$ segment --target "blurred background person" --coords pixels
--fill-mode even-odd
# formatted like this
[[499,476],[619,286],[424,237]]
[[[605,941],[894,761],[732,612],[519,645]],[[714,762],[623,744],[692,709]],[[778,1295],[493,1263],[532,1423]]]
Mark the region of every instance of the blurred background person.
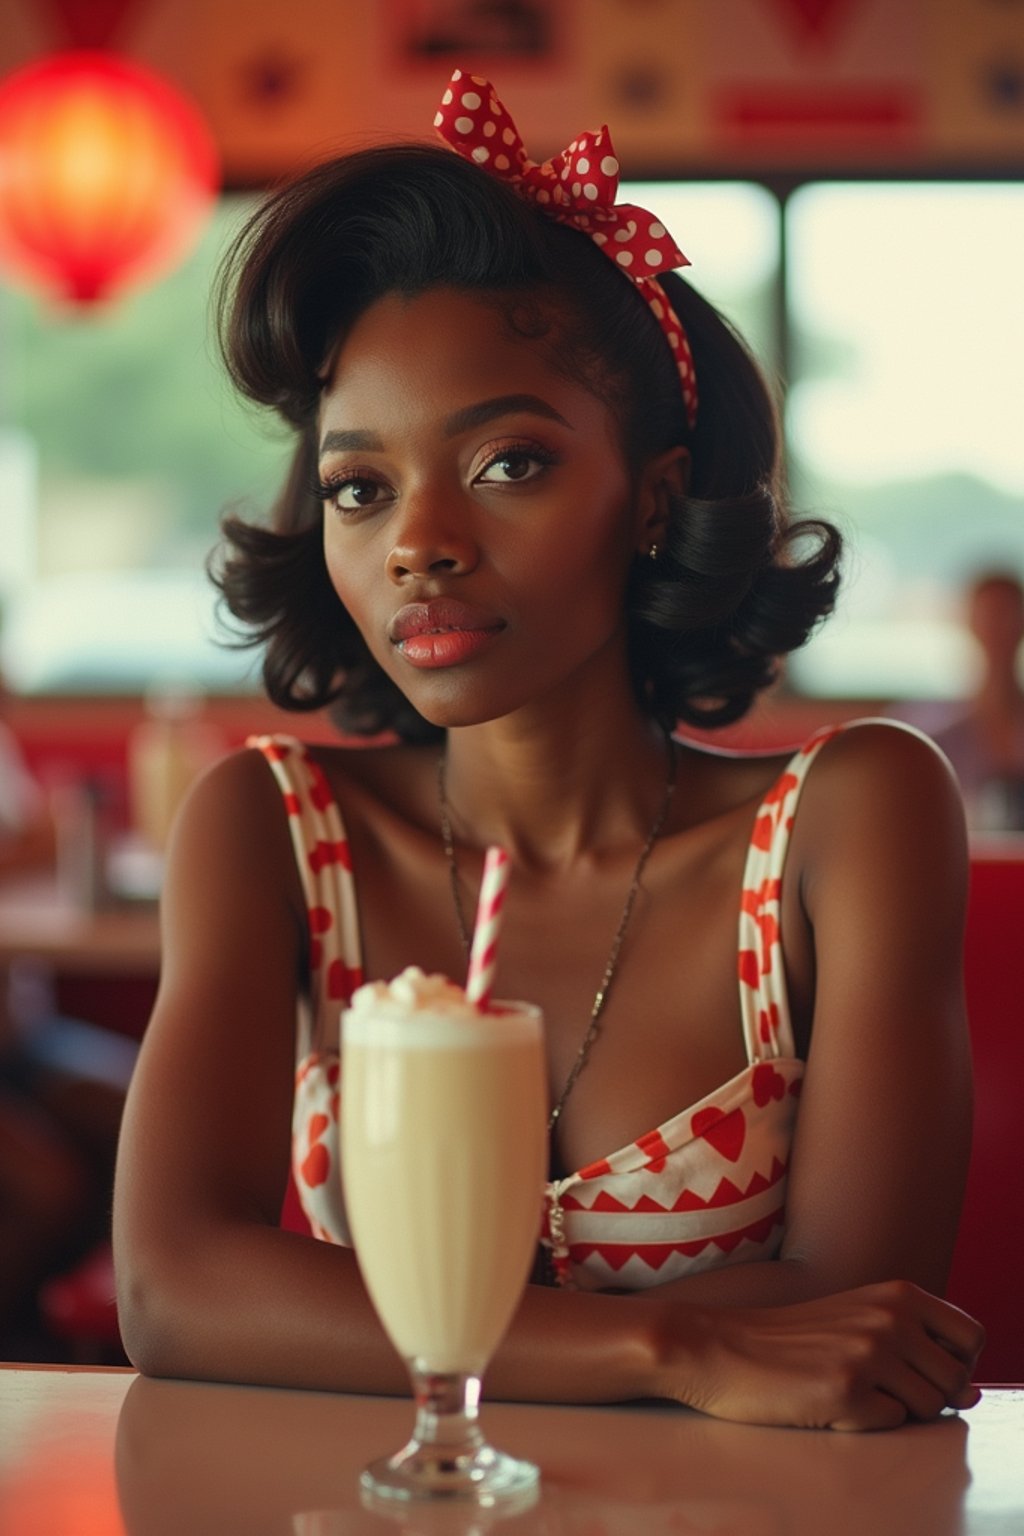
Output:
[[1024,638],[1024,584],[1018,574],[1008,569],[995,569],[979,575],[970,585],[965,600],[965,621],[978,647],[980,668],[979,682],[964,711],[932,735],[951,760],[961,785],[971,828],[978,831],[1024,830],[1024,695],[1018,663]]

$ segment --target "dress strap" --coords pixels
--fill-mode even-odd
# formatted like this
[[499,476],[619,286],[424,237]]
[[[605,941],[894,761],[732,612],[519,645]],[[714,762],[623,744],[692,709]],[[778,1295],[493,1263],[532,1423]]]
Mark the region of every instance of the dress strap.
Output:
[[797,806],[809,770],[821,747],[844,727],[830,725],[815,733],[793,756],[759,805],[745,864],[740,910],[738,964],[743,1034],[749,1062],[794,1057],[795,1048],[782,953],[780,929],[782,877]]
[[309,965],[314,1003],[337,1005],[346,1002],[363,977],[361,945],[350,848],[341,813],[324,772],[303,743],[286,735],[252,736],[246,743],[263,754],[282,792],[292,843],[306,904],[309,933]]

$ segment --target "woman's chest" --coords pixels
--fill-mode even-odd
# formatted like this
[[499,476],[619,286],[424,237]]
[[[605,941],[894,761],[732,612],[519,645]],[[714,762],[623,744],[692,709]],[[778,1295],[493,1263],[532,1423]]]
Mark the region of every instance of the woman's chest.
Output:
[[[698,1102],[740,1072],[750,1059],[743,1031],[738,953],[747,838],[726,837],[687,846],[685,839],[667,839],[639,882],[627,859],[557,877],[520,872],[509,886],[495,984],[497,995],[527,999],[542,1008],[545,1018],[550,1104],[564,1102],[557,1134],[561,1166],[578,1167],[606,1155]],[[480,876],[479,861],[465,854],[453,872],[444,859],[399,846],[360,850],[358,837],[353,853],[366,975],[386,978],[411,963],[461,979],[465,966],[459,910],[470,925]],[[800,943],[794,935],[795,966],[801,970]],[[787,926],[802,922],[797,903]]]

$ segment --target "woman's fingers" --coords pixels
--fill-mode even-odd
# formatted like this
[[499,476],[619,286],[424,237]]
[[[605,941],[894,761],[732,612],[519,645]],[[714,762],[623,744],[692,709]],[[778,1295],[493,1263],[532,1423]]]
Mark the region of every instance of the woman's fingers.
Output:
[[950,1404],[951,1391],[936,1383],[930,1375],[924,1374],[912,1362],[893,1356],[887,1361],[879,1383],[881,1389],[899,1400],[904,1406],[910,1417],[920,1421],[929,1421],[938,1417]]
[[864,1310],[848,1336],[856,1359],[859,1335],[864,1370],[875,1375],[879,1387],[901,1397],[915,1417],[933,1417],[942,1407],[952,1406],[970,1391],[971,1372],[984,1342],[984,1329],[968,1314],[908,1282],[897,1281],[872,1286],[851,1294],[850,1299],[863,1298]]
[[826,1368],[822,1378],[829,1406],[824,1416],[832,1429],[874,1429],[895,1427],[910,1418],[927,1422],[938,1417],[965,1383],[964,1366],[926,1339],[908,1346],[896,1330],[837,1342],[836,1363],[831,1373]]
[[[904,1356],[916,1374],[942,1397],[941,1407],[960,1409],[973,1407],[980,1399],[980,1390],[972,1384],[971,1376],[985,1341],[985,1330],[976,1320],[958,1308],[912,1285],[906,1300],[912,1324]],[[937,1416],[928,1409],[928,1394],[921,1392],[911,1385],[912,1396],[903,1398],[916,1418],[928,1418]]]
[[959,1406],[964,1395],[973,1391],[971,1380],[971,1367],[958,1355],[951,1353],[944,1343],[926,1335],[916,1340],[914,1348],[907,1351],[908,1362],[921,1377],[932,1385],[942,1397],[944,1406]]
[[843,1432],[862,1432],[898,1428],[908,1420],[907,1406],[899,1399],[878,1389],[865,1392],[856,1400],[844,1405],[843,1411],[826,1426],[833,1430]]
[[984,1340],[984,1329],[966,1314],[913,1285],[898,1283],[884,1287],[881,1299],[884,1320],[874,1339],[874,1350],[869,1367],[878,1388],[901,1402],[912,1417],[922,1420],[934,1419],[947,1407],[973,1406],[979,1397],[971,1382],[971,1371]]
[[921,1304],[921,1320],[927,1331],[950,1351],[961,1359],[970,1371],[974,1366],[984,1346],[986,1337],[984,1328],[979,1322],[959,1308],[924,1291],[917,1291]]
[[716,1316],[712,1400],[693,1404],[722,1417],[765,1423],[785,1423],[849,1430],[872,1430],[896,1427],[909,1419],[934,1420],[946,1408],[971,1408],[980,1395],[969,1379],[984,1338],[983,1330],[972,1318],[907,1282],[890,1282],[776,1309],[729,1310]]

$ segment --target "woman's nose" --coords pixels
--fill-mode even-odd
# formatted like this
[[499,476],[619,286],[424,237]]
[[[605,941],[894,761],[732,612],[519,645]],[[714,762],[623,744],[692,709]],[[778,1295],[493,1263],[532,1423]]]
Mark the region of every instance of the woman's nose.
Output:
[[442,574],[465,574],[477,564],[478,552],[466,517],[461,515],[452,498],[440,497],[434,493],[409,498],[399,518],[393,521],[394,537],[387,559],[387,573],[394,582]]

